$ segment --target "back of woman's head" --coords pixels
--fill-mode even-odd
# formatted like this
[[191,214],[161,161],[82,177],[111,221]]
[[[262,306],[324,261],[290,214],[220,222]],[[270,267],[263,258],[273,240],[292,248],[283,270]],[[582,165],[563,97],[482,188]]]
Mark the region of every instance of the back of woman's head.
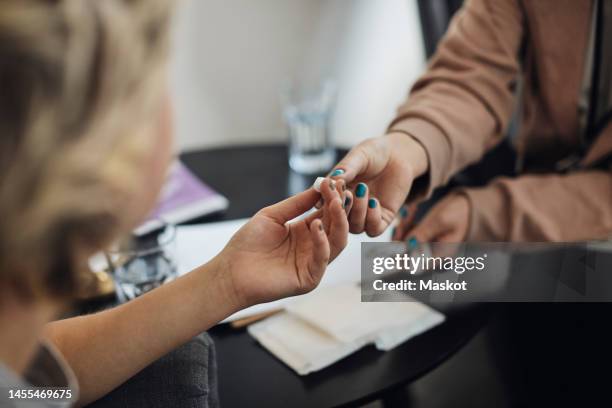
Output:
[[104,246],[126,227],[123,215],[131,198],[131,193],[142,180],[141,162],[151,147],[150,133],[143,131],[152,121],[157,112],[165,83],[165,65],[171,4],[171,0],[0,0],[0,288],[18,288],[25,294],[66,297],[74,290],[77,270],[91,252]]

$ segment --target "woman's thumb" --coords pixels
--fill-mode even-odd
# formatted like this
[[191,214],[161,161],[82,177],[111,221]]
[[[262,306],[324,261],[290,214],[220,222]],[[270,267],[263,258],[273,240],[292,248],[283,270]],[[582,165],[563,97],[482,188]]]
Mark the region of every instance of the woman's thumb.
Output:
[[363,151],[357,147],[348,152],[346,156],[333,168],[329,175],[331,177],[336,177],[344,179],[349,184],[367,168],[367,158]]

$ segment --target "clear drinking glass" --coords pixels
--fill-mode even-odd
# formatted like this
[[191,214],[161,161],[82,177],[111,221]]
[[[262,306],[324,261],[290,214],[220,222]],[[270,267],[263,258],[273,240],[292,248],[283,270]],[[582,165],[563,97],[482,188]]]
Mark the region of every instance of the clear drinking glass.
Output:
[[323,173],[331,169],[335,162],[335,151],[330,130],[330,125],[336,101],[336,86],[334,81],[328,80],[322,84],[314,87],[302,86],[294,84],[287,86],[282,93],[283,109],[283,115],[289,131],[289,164],[291,169],[302,174],[318,174]]
[[122,302],[135,298],[177,277],[176,248],[176,229],[174,225],[164,223],[159,232],[150,234],[144,237],[134,237],[120,244],[106,255],[110,270],[114,276],[117,295]]

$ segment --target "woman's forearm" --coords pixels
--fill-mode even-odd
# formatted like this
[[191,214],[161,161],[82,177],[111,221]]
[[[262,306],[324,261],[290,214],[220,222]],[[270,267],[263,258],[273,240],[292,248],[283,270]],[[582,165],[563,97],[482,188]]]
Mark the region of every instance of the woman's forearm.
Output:
[[149,364],[241,308],[231,286],[231,279],[214,260],[190,273],[143,296],[118,307],[96,314],[68,319],[51,323],[47,326],[46,335],[62,353],[75,372],[80,385],[80,403],[85,404],[96,400],[121,384]]
[[[309,292],[319,283],[330,259],[334,259],[345,246],[349,227],[345,210],[342,206],[342,191],[339,183],[334,190],[329,182],[322,185],[321,193],[310,189],[260,211],[232,237],[221,253],[210,262],[182,277],[124,305],[98,314],[69,319],[48,324],[45,333],[63,354],[75,372],[81,388],[80,403],[85,404],[96,400],[124,382],[149,364],[243,307]],[[320,218],[287,223],[312,208],[322,196],[325,202],[319,214]]]
[[545,242],[571,242],[598,239],[608,239],[612,234],[612,207],[609,202],[612,195],[612,172],[603,170],[587,170],[563,174],[532,174],[510,179],[506,178],[497,179],[484,188],[473,188],[464,190],[471,203],[471,223],[467,240],[478,241]]

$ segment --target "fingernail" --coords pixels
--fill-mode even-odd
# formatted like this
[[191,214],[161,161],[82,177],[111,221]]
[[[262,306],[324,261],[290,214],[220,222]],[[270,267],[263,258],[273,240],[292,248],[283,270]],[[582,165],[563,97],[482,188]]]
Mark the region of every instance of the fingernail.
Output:
[[408,247],[409,249],[413,249],[417,248],[419,244],[417,239],[415,238],[417,237],[412,237],[407,240]]
[[323,198],[322,198],[315,204],[315,208],[319,209],[323,206],[324,202]]
[[329,186],[331,190],[335,190],[336,188],[336,182],[334,180],[330,180],[329,182]]
[[367,189],[366,185],[363,183],[359,183],[356,188],[356,196],[359,198],[361,198],[365,196]]
[[342,186],[342,190],[343,192],[346,191],[347,187],[346,188],[346,184],[343,184]]
[[370,200],[369,198],[368,204],[369,208],[373,209],[376,208],[377,204],[377,201],[375,199],[371,198]]
[[323,226],[321,222],[319,225],[319,230],[322,231],[323,231]]
[[330,177],[334,177],[339,176],[345,173],[346,172],[342,169],[336,169],[331,173]]
[[401,207],[400,212],[400,214],[402,218],[406,218],[408,215],[408,209],[407,211],[406,207]]
[[350,197],[347,196],[345,199],[344,204],[344,208],[348,207],[350,205],[351,201]]
[[396,228],[394,227],[391,231],[391,237],[393,238],[396,234]]

